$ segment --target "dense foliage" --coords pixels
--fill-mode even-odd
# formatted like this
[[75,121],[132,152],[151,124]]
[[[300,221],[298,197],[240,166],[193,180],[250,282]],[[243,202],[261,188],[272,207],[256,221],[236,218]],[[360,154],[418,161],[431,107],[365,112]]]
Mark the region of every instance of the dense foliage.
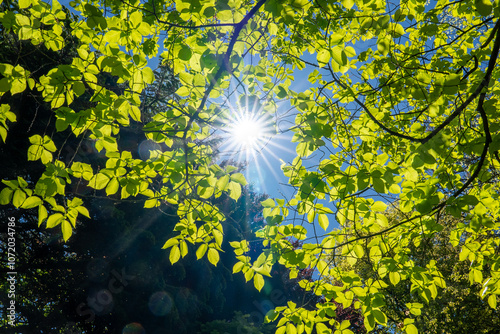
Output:
[[[15,56],[0,59],[0,135],[6,147],[20,147],[26,163],[40,167],[40,175],[4,174],[0,203],[22,209],[37,209],[39,225],[62,230],[63,239],[68,242],[81,218],[92,216],[82,199],[84,194],[144,202],[144,207],[174,211],[178,221],[164,246],[172,265],[192,253],[216,266],[221,260],[226,214],[214,203],[224,195],[237,200],[247,182],[237,167],[217,164],[212,140],[228,120],[235,96],[242,95],[258,99],[264,113],[279,118],[279,101],[288,101],[297,113],[292,131],[298,157],[281,167],[295,192],[292,198],[264,200],[263,216],[268,224],[256,233],[263,245],[259,257],[249,257],[250,245],[245,240],[231,242],[237,261],[233,268],[261,291],[276,262],[288,268],[291,280],[310,267],[317,273],[315,279],[302,279],[299,284],[308,292],[324,298],[314,306],[291,302],[268,313],[269,320],[277,320],[277,333],[351,333],[350,322],[335,317],[338,305],[361,311],[367,331],[386,326],[394,311],[386,293],[389,286],[410,288],[398,304],[407,307],[394,330],[417,334],[421,311],[453,285],[446,262],[437,261],[425,251],[426,243],[438,236],[463,265],[458,267],[476,294],[476,308],[497,310],[500,291],[499,187],[498,180],[500,137],[499,92],[500,6],[498,0],[431,1],[405,0],[394,2],[379,0],[270,0],[248,1],[79,0],[70,2],[74,17],[56,1],[24,0],[1,2],[0,24],[2,36]],[[144,91],[156,78],[148,62],[157,56],[181,82],[175,94],[158,110],[152,111],[139,127],[157,146],[148,156],[138,157],[119,142],[120,135],[141,121],[141,98],[154,97]],[[26,139],[10,143],[11,131],[22,118],[24,98],[39,96],[51,111],[56,133],[45,127],[28,128]],[[23,47],[37,48],[45,54],[64,54],[69,43],[76,52],[65,53],[64,61],[35,64],[20,55]],[[65,153],[79,151],[86,140],[100,157],[100,163],[89,162],[77,153]],[[348,268],[363,259],[375,276]],[[292,83],[307,78],[311,84],[302,91],[291,89]],[[397,210],[398,222],[388,221],[387,209]],[[453,230],[446,227],[450,215],[458,220]]]
[[[368,254],[364,254],[352,265],[345,257],[343,263],[337,264],[345,270],[354,270],[363,279],[379,279],[385,283],[384,287],[379,291],[384,295],[386,304],[384,309],[388,318],[388,327],[378,326],[377,331],[381,333],[393,333],[402,326],[407,315],[411,313],[415,320],[415,326],[425,333],[494,333],[498,330],[500,323],[500,308],[486,308],[480,292],[483,286],[477,283],[471,285],[469,275],[469,263],[460,260],[460,248],[449,243],[449,235],[463,220],[447,215],[440,217],[441,230],[424,238],[419,246],[412,243],[408,245],[407,254],[417,266],[425,267],[427,263],[432,262],[439,268],[446,283],[445,288],[441,289],[435,298],[431,299],[425,305],[418,294],[412,294],[412,283],[408,280],[401,281],[401,277],[396,274],[382,275],[376,271]],[[391,209],[387,213],[389,227],[404,219],[397,210]],[[390,250],[387,255],[393,257],[398,256]]]

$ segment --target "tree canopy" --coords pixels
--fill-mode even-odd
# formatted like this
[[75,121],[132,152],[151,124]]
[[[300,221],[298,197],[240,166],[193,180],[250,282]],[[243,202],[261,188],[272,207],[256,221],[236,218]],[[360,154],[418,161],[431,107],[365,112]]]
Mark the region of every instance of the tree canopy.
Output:
[[[70,2],[71,12],[54,0],[49,3],[41,0],[0,1],[1,42],[6,50],[0,60],[0,134],[3,152],[16,152],[24,157],[16,166],[36,166],[38,173],[27,174],[13,165],[3,177],[0,204],[36,212],[39,226],[61,230],[63,241],[69,241],[78,225],[93,215],[83,199],[105,197],[118,202],[141,202],[146,209],[174,211],[177,221],[163,247],[172,265],[193,252],[216,267],[221,259],[226,214],[215,201],[224,196],[238,201],[247,182],[239,167],[219,162],[213,140],[225,129],[239,100],[258,100],[259,110],[278,132],[292,132],[297,157],[281,166],[294,192],[289,198],[269,198],[262,202],[265,226],[256,233],[262,244],[259,256],[250,256],[250,243],[245,240],[230,242],[237,260],[232,270],[261,290],[274,267],[282,264],[306,292],[324,299],[316,304],[290,302],[267,313],[268,320],[276,321],[277,333],[353,333],[350,322],[337,317],[336,309],[353,307],[362,314],[368,332],[388,324],[395,311],[387,293],[389,286],[407,291],[398,302],[400,315],[395,332],[418,333],[421,312],[456,284],[445,261],[436,261],[434,251],[441,248],[458,255],[460,274],[466,276],[478,307],[496,309],[500,287],[500,210],[498,174],[500,167],[500,133],[499,95],[500,5],[498,0],[431,1],[405,0],[394,2],[379,0],[223,0],[199,1],[177,0],[78,0]],[[121,140],[128,129],[138,127],[154,145],[147,155],[139,156]],[[156,58],[180,83],[173,95],[163,95],[152,67]],[[28,100],[31,108],[51,110],[45,125],[24,117]],[[284,130],[280,117],[282,105],[291,105],[295,124]],[[90,160],[80,153],[86,142],[97,158]],[[161,107],[151,109],[142,101],[162,99]],[[34,59],[26,49],[43,54],[46,60]],[[304,269],[315,271],[314,279],[302,276]],[[25,137],[15,135],[18,124],[24,132]],[[389,209],[398,219],[388,220]],[[450,216],[457,224],[449,228]],[[309,85],[294,85],[307,79]]]

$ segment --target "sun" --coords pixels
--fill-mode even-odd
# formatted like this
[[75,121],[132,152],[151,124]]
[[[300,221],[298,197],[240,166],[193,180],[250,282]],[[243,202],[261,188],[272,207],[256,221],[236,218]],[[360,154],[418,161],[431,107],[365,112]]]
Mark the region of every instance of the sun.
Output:
[[265,130],[265,126],[262,121],[254,117],[248,115],[244,115],[233,120],[233,121],[229,126],[229,139],[234,140],[233,144],[241,149],[248,150],[252,151],[258,149],[260,144],[262,144],[266,136]]
[[222,145],[222,151],[226,154],[232,155],[232,158],[237,158],[237,160],[245,160],[247,161],[255,159],[265,149],[273,135],[271,119],[264,113],[254,112],[250,112],[243,108],[238,108],[238,110],[226,118],[225,125],[222,129],[224,133]]

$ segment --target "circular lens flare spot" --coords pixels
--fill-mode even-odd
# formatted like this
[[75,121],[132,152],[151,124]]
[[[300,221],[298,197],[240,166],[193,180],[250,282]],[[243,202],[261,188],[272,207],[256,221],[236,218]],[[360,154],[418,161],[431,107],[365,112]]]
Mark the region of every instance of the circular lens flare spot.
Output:
[[122,334],[145,334],[146,332],[143,326],[139,323],[134,322],[134,323],[127,324],[123,329]]

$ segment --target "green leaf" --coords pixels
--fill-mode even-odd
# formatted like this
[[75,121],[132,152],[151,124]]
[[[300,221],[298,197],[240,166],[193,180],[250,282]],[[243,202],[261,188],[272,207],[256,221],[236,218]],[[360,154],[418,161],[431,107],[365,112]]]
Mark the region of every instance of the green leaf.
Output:
[[6,128],[2,126],[0,126],[0,137],[1,137],[3,142],[5,143],[7,135],[7,133],[8,133]]
[[497,295],[496,295],[493,294],[488,297],[488,303],[491,308],[495,310],[497,309]]
[[208,245],[204,243],[197,248],[196,255],[198,260],[202,258],[205,254],[208,248]]
[[401,277],[399,273],[397,272],[390,272],[389,275],[390,282],[394,285],[397,285],[399,282]]
[[240,184],[243,186],[246,186],[247,184],[247,182],[243,174],[239,173],[236,173],[231,175],[231,180]]
[[73,230],[71,224],[71,223],[66,220],[64,220],[62,224],[62,228],[63,238],[66,243],[69,238],[70,238],[73,232]]
[[42,151],[41,149],[41,157],[40,157],[43,164],[47,165],[48,163],[52,162],[53,158],[52,154],[48,151],[43,149]]
[[412,324],[410,324],[405,327],[405,329],[406,333],[409,334],[418,334],[418,329]]
[[230,182],[228,185],[228,189],[230,194],[230,197],[235,201],[239,199],[241,195],[241,185],[238,183],[234,182]]
[[42,226],[41,225],[45,220],[48,216],[48,213],[46,207],[42,205],[40,205],[38,209],[38,227]]
[[325,214],[318,214],[318,222],[321,227],[326,231],[329,225],[329,220],[327,215]]
[[57,213],[50,215],[47,221],[47,228],[52,228],[58,225],[63,221],[64,217],[64,215],[60,213]]
[[331,51],[333,60],[338,64],[341,66],[344,66],[348,64],[348,61],[347,56],[344,50],[339,46],[335,46]]
[[12,199],[12,196],[14,191],[10,188],[4,188],[0,193],[0,203],[1,205],[5,205],[9,204]]
[[175,238],[171,238],[167,240],[163,246],[162,249],[165,249],[179,244],[179,240]]
[[242,262],[237,262],[233,267],[233,274],[236,273],[240,272],[243,268],[244,267],[244,263]]
[[354,5],[355,4],[354,0],[342,0],[341,2],[344,7],[348,9],[351,9]]
[[190,48],[188,46],[184,45],[183,44],[180,50],[179,49],[178,55],[179,59],[186,61],[188,61],[190,60],[192,56],[192,52]]
[[103,189],[107,185],[110,180],[110,178],[106,175],[102,173],[97,173],[99,174],[94,175],[90,181],[89,184],[89,186],[93,188],[98,190]]
[[90,215],[88,209],[82,206],[78,206],[77,208],[76,206],[77,211],[82,215],[90,219]]
[[131,106],[129,110],[129,114],[132,119],[137,122],[140,122],[141,120],[141,114],[140,109],[135,106]]
[[32,4],[31,0],[19,0],[19,8],[22,9],[27,8]]
[[18,176],[17,179],[18,183],[21,188],[25,188],[28,187],[28,184],[22,177]]
[[86,88],[83,82],[79,81],[78,81],[73,84],[73,88],[75,95],[80,96],[84,94],[86,90]]
[[[296,334],[297,332],[297,330],[293,323],[289,322],[288,324],[287,322],[286,329],[286,333],[289,334]],[[319,332],[317,333],[319,334]]]
[[10,90],[11,86],[11,84],[8,78],[3,78],[1,79],[0,80],[0,93],[4,92],[8,92]]
[[404,35],[405,33],[405,31],[402,25],[398,24],[395,24],[393,29],[393,33],[395,37],[400,37]]
[[491,0],[475,0],[474,3],[475,6],[480,15],[486,17],[490,15],[492,10],[492,4]]
[[19,189],[16,189],[14,192],[12,200],[12,204],[17,208],[18,208],[22,205],[26,198],[26,194],[23,190]]
[[356,56],[356,52],[354,48],[350,46],[346,46],[344,50],[347,56],[350,57],[354,57]]
[[411,314],[418,316],[421,314],[421,309],[423,306],[423,304],[419,303],[407,303],[406,305],[409,309]]
[[[157,199],[149,199],[145,201],[144,208],[150,208],[157,207],[161,204],[160,203]],[[122,188],[122,198],[126,198],[124,197],[123,196],[123,191],[127,188]]]
[[367,330],[370,331],[375,327],[375,320],[374,316],[372,312],[370,312],[366,314],[365,315],[364,323]]
[[38,145],[31,145],[28,149],[27,155],[29,161],[35,161],[41,158],[42,154],[44,150],[43,150],[42,146]]
[[21,206],[24,209],[28,209],[36,207],[42,204],[44,202],[39,197],[35,196],[30,196],[25,200]]
[[376,201],[371,207],[372,211],[382,212],[386,210],[388,205],[381,201]]
[[208,251],[208,255],[207,255],[209,262],[213,264],[215,266],[217,266],[217,264],[219,261],[219,253],[216,249],[212,248],[209,248]]
[[[316,332],[319,334],[324,334],[331,333],[331,330],[323,323],[316,323]],[[288,334],[288,332],[286,333]]]
[[278,98],[283,99],[288,95],[288,94],[287,90],[282,86],[281,85],[277,86],[278,91],[276,95]]
[[224,191],[226,190],[229,183],[229,179],[230,179],[228,175],[224,175],[224,176],[220,178],[217,182],[217,187],[220,191]]
[[[356,244],[353,248],[354,253],[357,258],[362,258],[364,255],[364,250],[362,245]],[[373,257],[371,253],[370,251],[370,257]]]
[[115,194],[118,191],[119,187],[119,183],[117,178],[115,177],[110,180],[106,187],[106,193],[108,196],[111,195]]
[[266,199],[265,201],[261,202],[262,206],[265,208],[272,208],[276,206],[276,204],[274,200],[270,198]]
[[286,332],[286,326],[280,326],[282,327],[278,327],[275,333],[276,334],[285,334]]
[[179,244],[181,256],[184,258],[187,255],[188,251],[187,243],[183,240],[181,240]]
[[387,323],[387,316],[381,311],[377,309],[373,309],[372,312],[372,313],[374,316],[376,322],[380,324],[385,326]]
[[[170,251],[169,259],[171,263],[171,264],[175,264],[180,259],[181,253],[179,247],[176,245],[172,247]],[[165,246],[164,247],[165,249]]]
[[256,289],[260,292],[263,287],[265,283],[265,281],[262,275],[257,273],[254,276],[254,285]]
[[222,246],[223,238],[223,233],[216,229],[213,229],[212,232],[217,245],[220,246]]
[[322,67],[328,64],[330,60],[331,56],[330,51],[325,49],[323,49],[319,51],[317,55],[317,60],[320,67]]
[[26,88],[26,81],[24,80],[14,80],[11,84],[11,94],[14,95],[23,92]]

